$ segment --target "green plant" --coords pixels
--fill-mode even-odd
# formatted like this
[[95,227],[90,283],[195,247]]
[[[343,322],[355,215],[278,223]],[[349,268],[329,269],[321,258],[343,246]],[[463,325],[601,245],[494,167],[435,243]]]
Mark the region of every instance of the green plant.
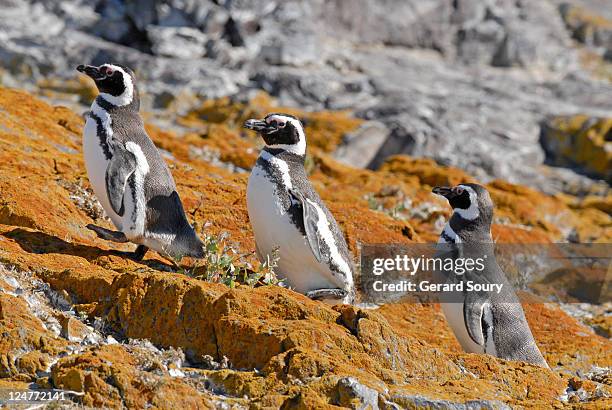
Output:
[[410,213],[409,204],[403,196],[396,199],[396,203],[390,208],[385,206],[383,198],[378,197],[374,194],[370,194],[365,196],[365,198],[368,202],[369,209],[376,211],[382,212],[386,214],[392,218],[398,220],[406,220],[411,217]]
[[243,279],[244,283],[250,286],[265,285],[279,284],[281,281],[276,276],[274,269],[278,266],[279,256],[279,249],[275,248],[272,252],[272,255],[266,255],[266,260],[262,262],[256,267],[254,267],[248,262],[243,268]]
[[[209,282],[222,283],[232,288],[238,284],[242,284],[252,287],[268,285],[277,285],[281,283],[274,271],[279,259],[277,250],[267,256],[265,261],[253,264],[249,261],[255,259],[253,253],[240,253],[236,244],[231,242],[229,233],[223,232],[217,235],[208,232],[202,235],[204,246],[205,255],[203,260],[190,269],[181,269],[181,273]],[[204,228],[210,227],[207,223]]]

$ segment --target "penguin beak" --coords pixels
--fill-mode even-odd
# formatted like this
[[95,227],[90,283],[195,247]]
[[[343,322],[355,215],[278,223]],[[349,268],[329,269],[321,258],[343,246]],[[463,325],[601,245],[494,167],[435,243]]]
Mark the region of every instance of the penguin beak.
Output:
[[93,80],[97,80],[102,79],[106,77],[106,75],[102,73],[98,67],[87,65],[79,65],[76,69],[76,70],[85,74],[92,78]]
[[277,128],[271,125],[264,121],[255,119],[248,119],[243,125],[243,127],[252,130],[256,131],[262,134],[269,134],[277,130]]
[[432,189],[433,193],[444,197],[449,200],[456,196],[457,195],[454,190],[450,187],[442,186],[437,186]]

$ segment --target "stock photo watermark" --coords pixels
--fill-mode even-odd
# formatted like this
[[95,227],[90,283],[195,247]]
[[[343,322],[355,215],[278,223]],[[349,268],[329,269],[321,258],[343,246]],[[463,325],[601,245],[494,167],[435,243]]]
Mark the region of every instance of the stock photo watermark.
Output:
[[517,303],[516,291],[527,290],[541,297],[541,301],[605,303],[611,300],[611,264],[612,246],[607,244],[530,244],[526,245],[500,244],[413,244],[409,245],[362,245],[361,250],[361,265],[362,271],[360,285],[367,302],[384,303],[409,300],[422,301],[459,302],[469,293],[473,292],[495,298],[502,302]]

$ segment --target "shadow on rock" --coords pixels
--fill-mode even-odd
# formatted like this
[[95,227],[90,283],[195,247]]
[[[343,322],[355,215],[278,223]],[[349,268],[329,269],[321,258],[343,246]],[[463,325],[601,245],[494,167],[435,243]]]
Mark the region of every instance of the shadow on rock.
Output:
[[114,250],[104,250],[97,247],[67,242],[57,237],[41,232],[33,232],[18,228],[1,235],[16,242],[25,252],[37,254],[63,254],[82,257],[92,262],[101,257],[110,256],[119,256],[128,259],[133,262],[158,270],[168,272],[172,272],[175,270],[169,265],[156,260],[149,260],[137,261],[132,258],[133,253],[124,251]]

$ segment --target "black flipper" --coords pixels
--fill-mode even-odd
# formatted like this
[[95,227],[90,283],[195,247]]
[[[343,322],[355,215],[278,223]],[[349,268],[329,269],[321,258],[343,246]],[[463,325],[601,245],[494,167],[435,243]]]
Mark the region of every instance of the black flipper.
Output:
[[125,190],[128,179],[134,172],[137,166],[137,161],[135,155],[129,151],[121,144],[115,144],[113,156],[106,170],[106,189],[110,204],[115,213],[122,217],[124,212],[123,199]]
[[320,244],[320,237],[319,237],[317,224],[319,219],[317,209],[298,192],[290,189],[289,192],[294,198],[294,199],[300,203],[303,213],[303,218],[306,235],[309,244],[312,252],[318,262],[322,262],[324,258],[324,252]]
[[465,325],[469,336],[476,343],[481,346],[485,346],[486,329],[483,328],[483,322],[485,315],[485,309],[490,309],[490,305],[486,296],[475,292],[469,292],[466,296],[463,306],[463,312]]
[[101,227],[89,223],[86,227],[91,230],[95,232],[99,238],[111,241],[113,242],[124,243],[128,242],[128,240],[124,233],[118,231],[114,231]]

